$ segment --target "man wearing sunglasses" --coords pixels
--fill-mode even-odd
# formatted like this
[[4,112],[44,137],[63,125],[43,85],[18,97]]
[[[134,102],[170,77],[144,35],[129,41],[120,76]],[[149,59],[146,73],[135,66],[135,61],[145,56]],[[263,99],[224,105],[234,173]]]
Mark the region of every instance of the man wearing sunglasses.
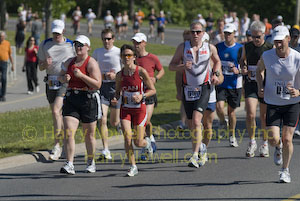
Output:
[[216,87],[217,101],[216,108],[217,114],[220,120],[220,125],[224,125],[223,127],[227,130],[228,126],[225,117],[224,109],[225,105],[225,100],[228,104],[227,108],[229,120],[229,135],[230,133],[229,142],[231,147],[239,147],[235,136],[236,120],[235,109],[240,106],[240,102],[242,91],[242,76],[240,72],[238,57],[239,49],[243,46],[240,44],[235,42],[235,34],[237,30],[235,24],[229,23],[225,25],[224,31],[225,41],[217,44],[216,46],[218,51],[218,54],[221,60],[222,66],[222,70],[224,77],[224,82],[220,85]]
[[[215,46],[201,40],[204,34],[204,28],[200,22],[193,22],[190,26],[191,36],[191,40],[180,44],[177,48],[175,53],[169,65],[169,70],[183,72],[183,82],[182,87],[183,95],[182,99],[186,113],[188,126],[192,137],[192,153],[188,166],[199,168],[199,162],[200,164],[198,153],[199,152],[202,139],[202,125],[201,125],[203,114],[207,107],[209,100],[211,84],[216,85],[220,85],[220,80],[219,78],[221,70],[221,63]],[[210,58],[213,62],[212,75],[210,73]]]
[[63,21],[59,20],[53,20],[51,27],[53,38],[49,38],[42,42],[38,51],[39,64],[39,68],[41,71],[46,70],[47,75],[44,80],[46,83],[46,94],[48,102],[49,102],[52,114],[54,130],[54,136],[55,144],[50,155],[50,160],[58,160],[62,153],[62,149],[60,146],[59,139],[61,139],[63,126],[62,110],[63,102],[63,97],[65,96],[67,84],[62,84],[58,79],[61,71],[61,67],[64,62],[68,59],[75,56],[75,54],[72,41],[64,37],[65,25]]
[[[138,65],[144,68],[145,68],[154,84],[163,77],[165,71],[156,55],[150,53],[146,51],[147,39],[146,35],[142,33],[136,33],[132,39],[133,44],[135,48],[137,55],[136,61]],[[151,140],[154,153],[156,150],[156,148],[154,136],[152,134],[152,125],[151,120],[154,109],[155,106],[156,108],[157,102],[157,98],[156,94],[152,96],[147,98],[146,97],[145,103],[146,101],[147,115],[146,134]],[[145,159],[144,154],[144,148],[142,151],[141,159],[143,160]],[[155,76],[155,71],[157,71],[157,73]]]
[[245,95],[246,113],[246,126],[250,139],[248,147],[246,151],[246,157],[254,157],[257,146],[255,138],[256,126],[256,113],[257,105],[259,102],[260,110],[260,114],[261,130],[258,131],[259,137],[263,136],[263,143],[259,149],[259,155],[262,157],[269,157],[269,152],[267,136],[265,131],[266,125],[266,105],[263,99],[258,96],[257,84],[256,79],[256,73],[257,63],[261,56],[264,51],[268,50],[273,48],[273,45],[269,43],[264,41],[265,26],[262,22],[258,21],[254,21],[250,26],[251,34],[253,40],[250,42],[245,44],[242,51],[242,55],[240,61],[241,68],[242,70],[242,74],[245,75],[244,86]]
[[120,134],[122,133],[120,125],[120,114],[121,98],[116,106],[110,103],[114,96],[115,92],[115,81],[116,75],[121,69],[120,49],[118,47],[114,46],[115,36],[114,32],[110,29],[104,29],[101,34],[103,45],[103,47],[97,49],[93,52],[92,57],[98,62],[102,75],[102,85],[100,89],[101,101],[101,105],[103,114],[101,119],[99,121],[99,132],[101,133],[103,148],[101,155],[98,160],[108,159],[112,158],[109,150],[108,143],[108,130],[107,123],[108,109],[110,109],[110,124],[115,127],[117,127],[117,129]]

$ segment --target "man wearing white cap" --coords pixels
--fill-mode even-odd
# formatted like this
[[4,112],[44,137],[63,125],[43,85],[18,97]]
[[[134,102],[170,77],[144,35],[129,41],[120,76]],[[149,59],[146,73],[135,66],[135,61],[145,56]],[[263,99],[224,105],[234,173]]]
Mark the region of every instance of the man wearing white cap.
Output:
[[220,120],[220,125],[224,127],[222,128],[228,130],[227,122],[225,118],[224,108],[225,106],[225,100],[228,104],[227,109],[228,113],[229,123],[229,135],[230,133],[229,142],[231,147],[237,147],[238,145],[235,135],[236,121],[235,109],[240,106],[240,102],[242,91],[242,76],[240,72],[241,70],[239,65],[238,56],[239,51],[242,45],[236,42],[235,38],[235,34],[237,31],[235,24],[231,23],[226,23],[224,30],[225,41],[217,44],[216,46],[218,51],[218,54],[221,60],[222,67],[222,71],[224,76],[224,82],[220,85],[216,87],[217,101],[217,114]]
[[[269,135],[269,143],[273,146],[275,146],[274,159],[274,163],[277,165],[282,165],[279,182],[290,183],[291,179],[288,167],[293,153],[293,145],[292,141],[295,128],[299,115],[299,110],[300,94],[299,90],[300,86],[300,53],[289,47],[290,36],[289,31],[285,26],[277,26],[273,32],[273,36],[275,48],[264,52],[258,63],[256,74],[259,96],[264,98],[267,105],[266,125],[267,132]],[[280,137],[280,125],[283,124],[281,138]],[[265,81],[265,85],[263,85],[263,81]]]
[[[154,84],[160,80],[163,76],[165,72],[157,56],[146,51],[147,39],[146,35],[142,33],[137,33],[132,37],[132,41],[134,46],[136,50],[137,56],[136,60],[137,64],[138,65],[144,68],[145,68]],[[155,152],[156,148],[156,147],[154,138],[152,134],[152,125],[151,120],[154,109],[154,108],[157,104],[157,99],[156,95],[153,95],[153,96],[146,98],[145,103],[146,101],[147,115],[147,120],[146,131],[147,137],[151,137],[150,138]],[[142,155],[142,159],[144,159],[143,153]],[[157,71],[157,73],[155,76],[155,71]],[[143,149],[142,152],[144,151]]]
[[50,155],[50,160],[58,160],[61,154],[62,150],[59,141],[63,127],[62,114],[63,97],[64,97],[66,90],[66,85],[59,82],[58,78],[60,74],[61,70],[62,63],[66,61],[68,58],[76,56],[73,49],[73,45],[72,41],[68,39],[63,36],[64,32],[65,26],[64,22],[60,20],[53,20],[51,27],[53,38],[46,39],[40,46],[38,53],[39,63],[39,68],[41,71],[46,70],[47,75],[44,80],[46,83],[46,93],[48,102],[49,102],[52,114],[54,130],[54,135],[55,144]]
[[88,51],[90,50],[90,42],[89,38],[83,35],[80,35],[75,38],[74,45],[77,56],[67,60],[63,65],[60,80],[65,83],[68,83],[68,87],[64,101],[63,108],[64,132],[67,148],[67,163],[61,168],[60,173],[75,174],[74,165],[73,165],[75,150],[75,135],[80,121],[82,124],[82,131],[85,136],[85,141],[87,153],[87,162],[86,173],[92,173],[96,172],[96,168],[94,159],[96,147],[95,132],[97,124],[97,120],[101,117],[101,111],[100,98],[98,92],[97,92],[101,85],[101,73],[97,61],[88,55]]

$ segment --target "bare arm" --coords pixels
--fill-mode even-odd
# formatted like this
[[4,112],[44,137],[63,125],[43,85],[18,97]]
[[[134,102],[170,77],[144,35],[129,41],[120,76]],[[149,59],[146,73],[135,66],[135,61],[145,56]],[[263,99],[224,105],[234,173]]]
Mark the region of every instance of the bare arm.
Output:
[[260,98],[261,96],[261,99],[264,95],[263,83],[264,77],[265,65],[263,60],[262,58],[262,56],[258,62],[256,72],[256,79],[258,90],[258,94]]
[[240,64],[241,69],[241,73],[244,75],[247,75],[248,74],[247,65],[246,54],[245,50],[245,46],[243,46],[242,49],[242,55],[239,62]]
[[177,94],[176,96],[177,100],[182,100],[182,72],[176,72],[175,82],[176,86]]
[[[213,62],[213,65],[212,70],[213,74],[211,80],[212,84],[214,85],[218,85],[222,83],[224,79],[222,72],[221,66],[221,62],[219,57],[217,51],[216,47],[214,45],[210,44],[210,48],[212,55],[211,53],[211,58]],[[219,72],[219,76],[216,75],[216,72]]]
[[147,97],[145,98],[152,96],[156,93],[156,90],[153,83],[150,78],[150,77],[145,69],[141,67],[139,67],[139,73],[142,78],[143,78],[143,82],[145,83],[147,87],[147,91],[144,95]]
[[182,63],[183,59],[183,53],[184,47],[184,43],[183,43],[178,46],[174,55],[170,62],[169,66],[169,70],[172,71],[183,71],[185,68],[185,64]]

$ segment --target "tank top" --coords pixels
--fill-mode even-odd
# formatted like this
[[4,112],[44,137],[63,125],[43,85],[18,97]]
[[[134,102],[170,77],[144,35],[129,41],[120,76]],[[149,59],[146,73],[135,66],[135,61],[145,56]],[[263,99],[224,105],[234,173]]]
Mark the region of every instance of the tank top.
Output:
[[267,42],[266,42],[261,46],[259,47],[255,46],[253,42],[250,42],[245,44],[246,61],[247,61],[248,69],[251,73],[250,79],[247,75],[246,77],[248,81],[255,81],[256,79],[256,72],[257,64],[260,58],[264,51],[269,50],[273,48],[273,45]]
[[71,61],[68,67],[67,72],[71,77],[70,82],[69,80],[68,88],[79,88],[77,89],[86,88],[91,89],[86,83],[79,78],[76,77],[73,72],[75,68],[81,69],[80,70],[83,74],[88,75],[87,68],[88,63],[90,58],[90,56],[88,56],[84,62],[80,67],[76,66],[75,67],[75,63],[76,57]]
[[198,53],[198,60],[196,64],[196,57],[193,52],[191,45],[189,41],[184,42],[184,51],[183,62],[189,61],[193,61],[192,68],[189,70],[184,70],[183,73],[183,84],[191,86],[199,86],[205,83],[210,81],[209,71],[210,65],[210,50],[209,43],[205,42],[203,42],[203,44],[201,48],[199,48]]
[[131,75],[125,75],[124,72],[124,67],[122,70],[121,90],[122,92],[122,107],[129,108],[141,108],[141,105],[146,103],[144,101],[141,103],[135,103],[133,99],[133,96],[143,94],[143,90],[144,88],[142,79],[140,77],[138,67],[137,65],[134,74],[130,76]]
[[287,58],[279,58],[276,53],[276,49],[272,49],[264,52],[262,56],[265,65],[266,71],[266,78],[265,76],[266,83],[264,87],[264,100],[267,104],[276,105],[286,105],[298,103],[300,102],[300,96],[295,98],[290,97],[289,91],[286,86],[289,84],[298,90],[300,87],[300,53],[290,48],[290,52]]

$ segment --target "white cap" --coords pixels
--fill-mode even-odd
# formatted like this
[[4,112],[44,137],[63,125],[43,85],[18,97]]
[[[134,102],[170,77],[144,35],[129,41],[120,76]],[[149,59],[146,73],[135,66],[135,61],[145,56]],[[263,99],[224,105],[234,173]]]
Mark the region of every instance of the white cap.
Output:
[[204,33],[204,34],[202,38],[202,42],[203,42],[207,41],[207,43],[210,39],[209,35],[205,32]]
[[200,14],[196,15],[199,17],[202,17],[202,15]]
[[57,19],[53,21],[51,27],[52,34],[53,33],[57,33],[62,34],[65,27],[65,25],[63,21],[61,20],[60,20]]
[[281,25],[276,27],[275,27],[272,34],[273,38],[273,40],[281,40],[285,39],[286,36],[290,36],[289,31],[287,28],[287,27]]
[[135,40],[136,42],[140,42],[144,41],[147,42],[147,38],[145,34],[141,33],[136,33],[132,38],[132,40]]
[[235,25],[231,23],[227,23],[224,28],[223,32],[227,32],[232,33],[236,31],[237,31],[236,26]]
[[74,41],[75,43],[76,41],[81,43],[84,44],[88,44],[86,45],[90,46],[90,39],[84,35],[78,35]]
[[277,18],[279,20],[283,20],[283,17],[280,15],[278,15]]
[[89,7],[88,12],[92,12],[92,9],[90,8]]

